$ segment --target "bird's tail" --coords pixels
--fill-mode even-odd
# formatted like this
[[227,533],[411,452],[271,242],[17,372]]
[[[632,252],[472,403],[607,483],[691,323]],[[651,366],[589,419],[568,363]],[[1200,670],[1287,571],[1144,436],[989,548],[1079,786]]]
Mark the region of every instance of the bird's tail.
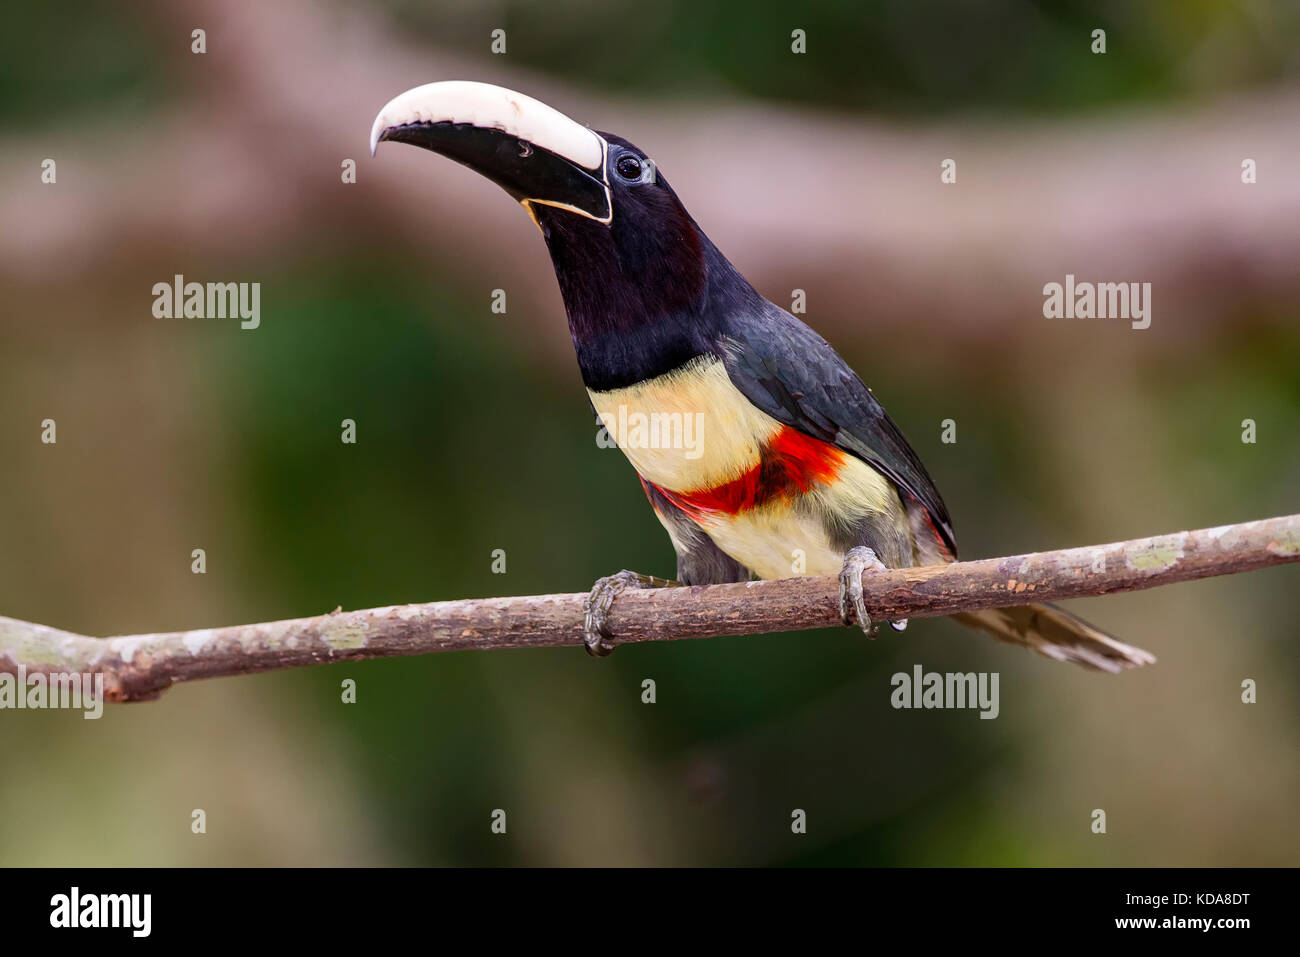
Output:
[[1114,673],[1154,662],[1156,657],[1145,651],[1121,642],[1061,608],[1048,604],[1033,604],[1017,607],[982,610],[957,614],[950,617],[963,624],[984,631],[1003,641],[1024,646],[1059,661],[1072,661],[1093,669]]

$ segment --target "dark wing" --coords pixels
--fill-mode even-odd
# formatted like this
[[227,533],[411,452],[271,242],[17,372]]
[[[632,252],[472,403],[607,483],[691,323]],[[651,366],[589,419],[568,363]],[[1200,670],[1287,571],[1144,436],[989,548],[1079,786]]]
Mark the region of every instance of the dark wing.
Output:
[[762,313],[734,315],[729,322],[723,358],[730,380],[748,400],[778,421],[811,436],[833,444],[877,469],[923,506],[951,552],[956,553],[950,517],[941,496],[914,451],[865,384],[823,338],[788,313],[764,300]]

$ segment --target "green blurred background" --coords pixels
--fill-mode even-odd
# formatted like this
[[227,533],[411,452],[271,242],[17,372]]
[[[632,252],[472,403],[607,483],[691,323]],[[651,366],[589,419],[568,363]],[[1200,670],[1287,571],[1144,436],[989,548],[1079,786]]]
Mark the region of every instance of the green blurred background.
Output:
[[[443,160],[364,156],[369,119],[387,97],[419,82],[464,75],[602,104],[599,124],[637,141],[641,106],[661,131],[675,115],[738,104],[761,136],[764,115],[829,117],[838,127],[945,132],[1050,121],[1105,130],[1113,117],[1168,114],[1294,87],[1300,21],[1293,3],[861,3],[689,2],[298,3],[19,5],[0,36],[0,230],[0,613],[92,635],[125,634],[274,619],[408,601],[581,590],[620,567],[671,575],[673,553],[621,454],[598,448],[540,239],[510,202]],[[113,707],[96,723],[72,713],[0,713],[0,864],[643,864],[1272,865],[1300,863],[1295,568],[1281,569],[1075,603],[1072,607],[1161,659],[1143,672],[1108,678],[1037,658],[936,620],[867,643],[855,629],[622,647],[604,662],[572,649],[458,653],[176,686],[156,703]],[[810,316],[872,387],[913,443],[948,502],[966,558],[1092,543],[1294,512],[1300,499],[1300,320],[1285,287],[1225,283],[1195,326],[1157,304],[1152,330],[1046,321],[1031,311],[958,329],[941,313],[874,322],[872,257],[847,278],[862,294],[818,299],[816,283],[737,261],[769,298],[788,305],[791,286],[809,287]],[[891,709],[889,676],[918,662],[928,670],[1001,672],[1001,717]],[[152,318],[150,287],[172,277],[262,282],[262,327]],[[730,175],[738,158],[721,139],[708,162],[674,185],[725,252],[744,220],[705,219],[692,198]],[[335,97],[342,153],[310,146],[313,130],[282,102],[327,108]],[[482,198],[485,221],[441,214],[425,190],[435,183]],[[958,244],[918,263],[913,285],[942,285],[971,252]],[[363,83],[387,44],[426,72]],[[462,237],[474,249],[529,250],[502,266],[448,252]],[[772,196],[801,189],[795,169],[767,180]],[[59,185],[40,184],[39,160],[59,158]],[[378,186],[383,163],[403,163],[405,181]],[[1105,60],[1087,49],[1095,26],[1109,30]],[[190,27],[207,28],[209,53],[190,54]],[[489,312],[489,289],[511,292],[506,316]],[[341,157],[358,160],[357,184],[337,182]],[[809,54],[789,53],[791,28],[808,30]],[[492,57],[488,34],[505,28],[510,52]],[[358,444],[339,442],[341,419],[357,420]],[[940,443],[940,420],[957,419],[958,443]],[[207,811],[208,834],[190,834],[191,809]],[[1259,682],[1259,704],[1240,703],[1243,679]],[[342,679],[358,681],[358,703],[340,704]],[[57,445],[39,443],[45,417],[58,421]],[[1107,810],[1108,834],[1090,833],[1092,809]],[[791,834],[791,809],[807,811],[808,834]],[[508,834],[489,831],[494,808],[508,811]],[[1259,442],[1242,444],[1242,419],[1257,420]],[[206,575],[189,571],[194,547],[208,554]],[[658,703],[641,704],[643,679],[657,681]],[[491,574],[496,548],[507,551],[507,575]],[[937,188],[937,152],[918,191]],[[858,196],[897,189],[867,182]],[[981,308],[1000,311],[996,285]]]

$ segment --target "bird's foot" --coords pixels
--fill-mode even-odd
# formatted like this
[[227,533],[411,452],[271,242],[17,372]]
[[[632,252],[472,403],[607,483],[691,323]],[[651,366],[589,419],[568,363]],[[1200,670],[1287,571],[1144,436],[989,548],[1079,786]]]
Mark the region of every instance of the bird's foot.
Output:
[[[883,571],[888,569],[878,558],[871,548],[859,546],[851,549],[846,556],[840,572],[840,611],[842,622],[846,625],[853,624],[853,613],[856,613],[858,624],[868,638],[876,638],[877,626],[872,623],[866,609],[863,596],[862,575],[867,570]],[[903,631],[907,625],[907,619],[889,623],[896,631]]]
[[584,602],[584,646],[589,654],[600,657],[609,655],[615,646],[607,627],[608,614],[615,598],[627,588],[649,588],[677,586],[679,582],[624,570],[615,574],[598,579]]

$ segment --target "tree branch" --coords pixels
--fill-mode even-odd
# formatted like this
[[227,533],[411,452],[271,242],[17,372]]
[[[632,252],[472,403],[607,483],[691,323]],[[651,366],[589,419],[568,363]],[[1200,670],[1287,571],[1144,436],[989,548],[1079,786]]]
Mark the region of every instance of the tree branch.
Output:
[[[104,673],[105,693],[111,701],[152,699],[178,681],[254,673],[342,661],[474,649],[575,646],[580,643],[585,593],[461,600],[384,607],[259,624],[97,639],[0,616],[0,673]],[[1300,560],[1300,514],[1110,544],[935,566],[865,573],[863,581],[866,603],[873,620],[928,617],[1041,601],[1100,595],[1247,571]],[[722,585],[625,591],[616,599],[608,620],[617,643],[792,631],[839,625],[837,581],[832,578],[799,578]]]

